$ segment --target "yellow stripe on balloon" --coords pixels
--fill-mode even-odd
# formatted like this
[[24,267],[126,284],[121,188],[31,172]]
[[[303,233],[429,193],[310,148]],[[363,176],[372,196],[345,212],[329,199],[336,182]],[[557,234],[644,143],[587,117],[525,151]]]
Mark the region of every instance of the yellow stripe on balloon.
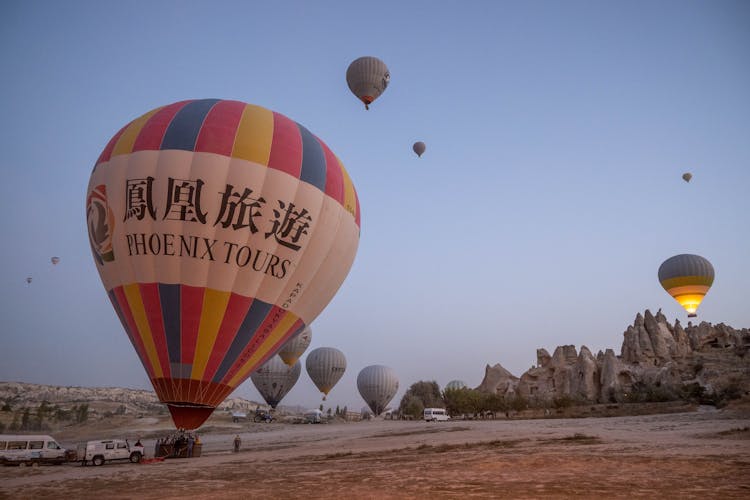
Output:
[[273,137],[274,123],[273,112],[267,109],[249,104],[244,109],[236,135],[232,153],[232,157],[244,159],[264,166],[268,165]]
[[280,341],[284,334],[288,333],[298,319],[294,314],[287,312],[276,327],[264,340],[256,349],[249,359],[229,382],[228,386],[236,387],[257,363]]
[[153,335],[147,318],[138,283],[131,283],[133,284],[124,285],[123,288],[130,309],[137,328],[156,378],[163,377],[163,372],[158,357],[155,345],[153,339]]
[[684,286],[701,286],[710,287],[713,282],[713,278],[709,276],[683,276],[666,279],[660,282],[665,289]]
[[135,142],[143,127],[150,118],[156,113],[162,109],[162,106],[149,112],[134,120],[127,128],[120,137],[114,147],[111,156],[112,157],[119,155],[131,153]]
[[668,288],[667,290],[670,295],[674,297],[681,295],[690,294],[698,294],[702,296],[708,292],[709,288],[708,286],[696,285],[689,285],[685,286],[681,286]]
[[356,218],[356,212],[357,206],[355,190],[352,181],[342,163],[337,156],[337,160],[341,169],[344,187],[344,200],[343,207]]
[[194,357],[191,374],[191,378],[197,380],[202,380],[207,363],[217,337],[226,309],[231,293],[207,288],[205,292]]

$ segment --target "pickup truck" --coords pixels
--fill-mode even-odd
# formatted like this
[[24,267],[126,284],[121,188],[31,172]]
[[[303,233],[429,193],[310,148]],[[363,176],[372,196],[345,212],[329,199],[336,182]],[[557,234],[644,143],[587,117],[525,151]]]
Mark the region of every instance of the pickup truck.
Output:
[[139,463],[144,455],[144,447],[138,444],[132,445],[126,440],[113,439],[111,440],[89,441],[78,446],[78,458],[81,462],[81,465],[87,465],[89,461],[96,466],[102,465],[106,462],[127,460],[133,463]]

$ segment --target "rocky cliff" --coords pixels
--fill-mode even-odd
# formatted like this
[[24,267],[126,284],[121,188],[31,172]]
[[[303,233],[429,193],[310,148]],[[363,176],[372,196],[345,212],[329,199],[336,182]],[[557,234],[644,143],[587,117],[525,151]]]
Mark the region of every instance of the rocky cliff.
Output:
[[638,314],[633,324],[625,330],[620,355],[609,349],[594,356],[585,345],[578,352],[573,345],[558,346],[551,356],[545,349],[537,349],[537,364],[517,378],[500,365],[486,366],[484,379],[477,390],[496,393],[507,397],[520,396],[530,401],[542,402],[564,399],[581,402],[601,403],[623,401],[666,400],[692,397],[715,398],[723,395],[736,396],[750,393],[750,329],[737,330],[722,323],[715,325],[705,322],[683,328],[678,319],[671,325],[659,310],[655,316],[647,309],[644,314]]

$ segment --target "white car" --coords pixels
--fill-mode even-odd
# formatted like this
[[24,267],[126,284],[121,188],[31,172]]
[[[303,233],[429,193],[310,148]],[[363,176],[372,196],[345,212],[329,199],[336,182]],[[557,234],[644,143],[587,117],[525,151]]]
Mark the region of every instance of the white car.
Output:
[[102,465],[108,461],[122,461],[127,460],[133,463],[139,463],[144,455],[144,447],[129,444],[127,440],[115,440],[90,441],[79,447],[78,459],[85,465],[90,461],[93,465],[98,466]]

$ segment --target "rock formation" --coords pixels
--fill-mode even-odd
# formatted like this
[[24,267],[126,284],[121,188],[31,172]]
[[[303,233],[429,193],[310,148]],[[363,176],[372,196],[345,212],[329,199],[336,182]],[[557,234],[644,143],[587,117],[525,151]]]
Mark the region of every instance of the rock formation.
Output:
[[683,328],[677,319],[673,326],[659,310],[655,316],[647,309],[643,315],[638,313],[633,324],[624,331],[620,357],[611,348],[594,356],[586,346],[582,346],[579,353],[573,345],[558,346],[551,357],[545,349],[537,349],[537,364],[517,378],[500,365],[486,366],[484,379],[477,390],[491,392],[509,397],[517,394],[531,401],[553,401],[559,398],[566,398],[579,402],[602,403],[653,397],[678,397],[691,390],[693,394],[717,394],[724,390],[750,394],[750,329],[737,330],[722,323],[715,325],[705,322]]

